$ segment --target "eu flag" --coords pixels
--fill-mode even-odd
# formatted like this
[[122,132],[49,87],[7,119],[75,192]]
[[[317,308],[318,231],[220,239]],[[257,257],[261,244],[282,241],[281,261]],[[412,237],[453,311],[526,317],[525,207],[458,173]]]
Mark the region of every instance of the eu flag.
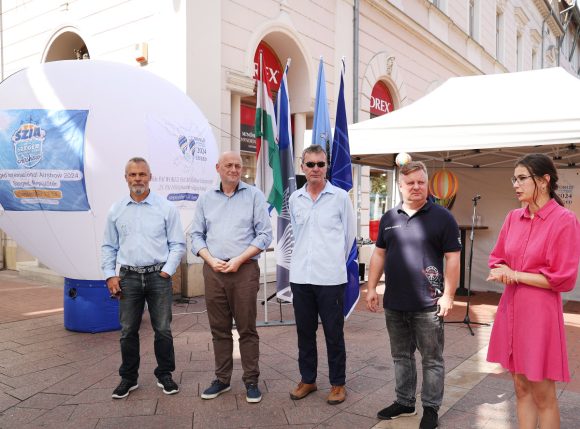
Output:
[[[331,160],[330,169],[330,181],[333,185],[341,188],[348,192],[352,187],[353,183],[352,178],[352,169],[349,144],[347,119],[344,92],[344,70],[345,66],[343,59],[339,92],[337,103],[337,109]],[[349,236],[353,244],[347,260],[347,284],[345,291],[343,313],[346,319],[350,315],[359,299],[360,295],[359,274],[357,258],[358,258],[358,250],[356,240],[356,232],[354,229],[354,225],[350,225],[351,229]]]

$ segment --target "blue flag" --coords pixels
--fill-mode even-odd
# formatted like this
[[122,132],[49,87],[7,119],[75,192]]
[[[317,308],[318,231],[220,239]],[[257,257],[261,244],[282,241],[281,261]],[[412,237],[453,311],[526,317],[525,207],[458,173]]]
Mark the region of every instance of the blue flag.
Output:
[[317,144],[323,147],[327,154],[327,157],[330,162],[331,150],[332,132],[331,130],[327,103],[326,88],[323,59],[321,57],[319,65],[315,105],[314,120],[312,134],[312,145]]
[[283,194],[282,208],[277,219],[277,248],[276,253],[277,265],[276,270],[277,298],[287,301],[291,301],[292,297],[289,281],[290,262],[294,244],[294,239],[288,204],[289,196],[296,190],[296,186],[291,128],[290,110],[287,81],[287,74],[290,60],[285,68],[277,98],[276,111],[278,130],[278,142],[280,161],[280,171]]
[[[341,188],[348,192],[352,187],[353,183],[352,178],[352,167],[351,163],[348,130],[344,92],[344,59],[342,65],[341,78],[338,98],[337,103],[337,109],[330,169],[330,181],[333,185]],[[357,258],[358,258],[358,250],[356,240],[356,233],[353,231],[352,235],[353,239],[353,244],[347,262],[347,285],[345,289],[343,313],[346,319],[350,315],[358,301],[360,296],[359,274]]]

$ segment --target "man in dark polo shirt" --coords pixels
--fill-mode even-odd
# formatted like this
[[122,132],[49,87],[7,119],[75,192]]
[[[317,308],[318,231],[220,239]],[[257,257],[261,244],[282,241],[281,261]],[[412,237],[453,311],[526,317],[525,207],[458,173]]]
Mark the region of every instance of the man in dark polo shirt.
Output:
[[443,318],[453,306],[453,300],[459,277],[461,241],[458,225],[448,210],[428,201],[428,178],[426,166],[422,162],[412,161],[400,168],[399,187],[403,202],[388,212],[381,218],[376,246],[371,258],[367,297],[367,308],[375,313],[379,307],[379,300],[376,289],[384,268],[385,278],[385,291],[383,303],[395,372],[397,400],[377,414],[378,419],[387,420],[416,414],[415,408],[417,376],[414,353],[417,348],[422,356],[423,376],[421,399],[424,411],[419,429],[435,429],[438,424],[438,411],[442,402],[445,370],[443,356],[444,337]]

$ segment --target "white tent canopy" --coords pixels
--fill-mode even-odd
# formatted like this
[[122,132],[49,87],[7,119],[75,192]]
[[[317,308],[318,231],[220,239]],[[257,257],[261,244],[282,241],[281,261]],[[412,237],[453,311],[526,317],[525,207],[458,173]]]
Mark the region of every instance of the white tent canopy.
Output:
[[[484,154],[488,156],[483,164],[496,165],[506,160],[513,166],[513,159],[530,149],[510,151],[505,148],[518,148],[544,146],[540,151],[549,152],[558,159],[562,157],[559,166],[573,165],[580,157],[574,144],[580,142],[580,81],[561,68],[551,68],[539,70],[505,74],[471,76],[451,78],[431,93],[408,106],[383,116],[354,124],[349,127],[350,153],[357,159],[372,161],[372,155],[382,155],[403,152],[431,152],[462,151],[453,153],[457,159],[464,159],[458,165],[480,165]],[[431,155],[443,159],[454,158],[444,154]],[[500,157],[495,159],[489,158],[490,153]],[[472,153],[476,160],[468,160]]]
[[[559,168],[560,186],[566,195],[567,206],[580,215],[580,151],[576,147],[580,141],[580,81],[560,67],[516,73],[452,78],[431,93],[408,106],[383,116],[354,124],[348,128],[352,159],[358,163],[385,167],[393,165],[394,155],[401,152],[411,153],[414,160],[423,160],[431,170],[448,167],[457,175],[460,185],[452,212],[460,225],[471,225],[474,206],[471,198],[475,193],[482,197],[477,209],[488,229],[478,231],[476,235],[473,264],[473,289],[503,291],[503,286],[485,281],[488,273],[487,260],[507,212],[519,206],[508,179],[513,175],[514,160],[527,153],[542,152],[552,157]],[[580,277],[574,291],[564,295],[564,299],[580,300]]]

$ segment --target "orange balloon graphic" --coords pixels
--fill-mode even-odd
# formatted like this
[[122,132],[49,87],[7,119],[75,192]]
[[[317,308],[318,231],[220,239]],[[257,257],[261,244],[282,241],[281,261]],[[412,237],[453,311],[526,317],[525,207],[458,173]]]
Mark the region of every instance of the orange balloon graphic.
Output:
[[434,173],[429,180],[429,193],[435,197],[437,203],[445,207],[450,208],[454,201],[459,187],[459,183],[456,175],[452,172],[446,169],[442,169]]

